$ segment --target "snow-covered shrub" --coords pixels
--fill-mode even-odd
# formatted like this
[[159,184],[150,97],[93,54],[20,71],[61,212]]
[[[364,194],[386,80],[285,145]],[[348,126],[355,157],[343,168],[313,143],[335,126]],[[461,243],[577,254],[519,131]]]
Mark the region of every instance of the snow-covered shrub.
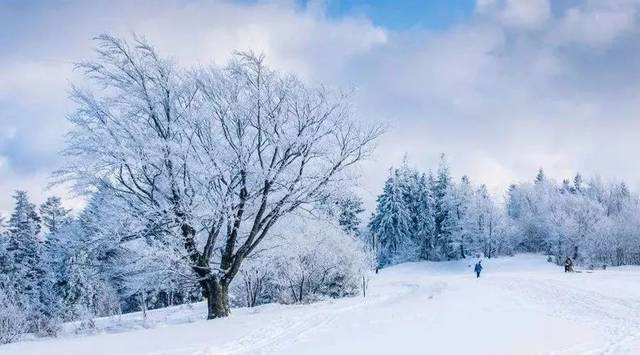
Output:
[[18,339],[21,334],[27,332],[28,328],[27,316],[22,309],[17,303],[14,298],[9,295],[0,287],[0,344],[4,344],[12,342]]
[[253,307],[258,305],[276,301],[277,296],[275,281],[276,268],[274,266],[275,255],[270,253],[265,252],[249,258],[242,267],[236,280],[232,285],[232,304],[235,306]]
[[256,253],[242,268],[239,279],[233,285],[234,302],[238,305],[251,306],[274,301],[284,303],[307,303],[326,297],[336,298],[358,294],[361,289],[364,277],[366,278],[373,265],[372,258],[361,241],[346,233],[337,225],[321,220],[301,220],[295,221],[288,221],[286,230],[280,228],[278,238],[274,238],[272,243]]
[[288,303],[298,303],[314,301],[323,296],[340,297],[357,294],[360,286],[366,260],[366,256],[360,244],[337,228],[321,223],[305,224],[292,232],[282,256],[276,260],[277,275],[276,282],[279,287],[279,297],[281,302]]
[[32,325],[35,329],[35,334],[42,337],[52,337],[56,336],[61,329],[61,320],[56,317],[50,317],[43,313],[36,313],[32,320]]

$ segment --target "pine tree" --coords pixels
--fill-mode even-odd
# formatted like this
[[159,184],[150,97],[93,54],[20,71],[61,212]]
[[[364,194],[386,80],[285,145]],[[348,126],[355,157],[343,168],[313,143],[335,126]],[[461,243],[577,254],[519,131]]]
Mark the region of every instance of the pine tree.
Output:
[[[84,320],[89,319],[96,315],[94,304],[94,300],[96,296],[94,285],[91,275],[96,274],[91,268],[92,260],[89,259],[84,247],[73,250],[65,250],[64,257],[64,261],[61,265],[60,275],[58,282],[62,312],[62,316],[66,321],[77,320]],[[78,231],[79,224],[75,223],[70,223],[63,228],[66,235],[78,237],[79,229]]]
[[13,259],[9,252],[9,236],[4,224],[4,219],[0,217],[0,289],[7,290],[10,286],[13,287],[13,283],[11,283],[9,278],[14,272],[14,268]]
[[435,205],[434,200],[430,186],[429,178],[424,174],[416,178],[415,188],[413,193],[414,197],[413,201],[412,210],[413,235],[420,248],[420,257],[426,260],[430,260],[432,256],[434,245],[435,223]]
[[579,193],[583,192],[583,185],[584,183],[581,174],[577,173],[573,181],[573,190],[571,190],[575,193]]
[[42,224],[46,227],[48,232],[52,234],[56,233],[63,224],[67,222],[69,218],[69,214],[71,210],[65,209],[62,205],[61,198],[54,196],[50,197],[41,205],[39,210],[41,219],[42,219]]
[[6,221],[4,216],[0,213],[0,236],[1,236],[7,232]]
[[14,276],[20,293],[29,297],[34,298],[37,291],[37,281],[44,275],[44,270],[41,269],[43,248],[41,241],[39,240],[40,226],[41,221],[35,210],[35,206],[29,200],[26,191],[16,191],[14,197],[15,203],[15,207],[8,224],[9,234],[8,250],[11,255],[15,269]]
[[356,237],[360,237],[360,227],[362,222],[360,215],[364,211],[362,199],[354,196],[339,200],[337,203],[338,211],[338,223],[345,232]]
[[51,334],[56,332],[56,299],[53,284],[53,276],[47,266],[46,252],[40,235],[41,227],[41,220],[35,209],[35,205],[30,202],[26,191],[16,191],[14,196],[15,202],[15,208],[9,220],[9,246],[8,250],[13,262],[13,271],[11,275],[13,288],[20,298],[21,307],[27,311],[30,330],[44,334]]
[[128,222],[130,217],[121,215],[118,205],[114,204],[114,195],[108,190],[100,187],[97,192],[92,195],[86,206],[74,222],[65,228],[69,245],[67,256],[68,261],[65,267],[63,280],[76,280],[75,284],[67,281],[63,287],[64,293],[65,311],[67,316],[87,318],[112,314],[114,306],[110,300],[111,296],[117,294],[123,297],[126,293],[123,289],[125,269],[131,264],[136,262],[140,257],[128,252],[123,243],[123,238],[127,237],[130,229]]
[[68,254],[76,245],[71,245],[68,233],[61,232],[67,224],[71,223],[70,210],[64,208],[60,198],[54,196],[48,198],[39,208],[42,223],[46,229],[47,233],[45,237],[45,258],[46,262],[47,276],[43,281],[45,284],[41,294],[44,304],[48,305],[47,313],[51,317],[60,318],[64,318],[64,311],[62,307],[62,285],[68,284],[67,275],[64,274],[64,269],[68,266],[67,263],[69,259]]
[[[400,168],[395,170],[396,178],[395,182],[399,188],[401,192],[405,207],[408,213],[410,222],[408,232],[405,238],[409,238],[413,245],[419,246],[423,244],[423,237],[421,234],[420,228],[421,220],[425,217],[421,215],[419,209],[420,200],[423,196],[420,196],[419,175],[417,171],[408,167],[406,155]],[[412,252],[416,253],[419,251],[415,250]]]
[[452,191],[452,187],[451,178],[448,165],[444,154],[442,154],[433,187],[432,193],[434,197],[435,213],[434,222],[435,220],[435,242],[437,249],[436,253],[438,258],[447,258],[450,253],[448,249],[451,242],[451,235],[445,226],[445,222],[449,215],[451,206],[450,199]]
[[507,190],[506,207],[506,212],[509,217],[516,219],[520,216],[522,207],[520,203],[518,187],[514,184],[511,184]]
[[399,184],[399,173],[396,171],[386,180],[382,195],[378,196],[376,210],[369,225],[369,229],[371,234],[374,239],[374,244],[378,249],[378,257],[380,265],[386,265],[410,258],[411,248],[409,240],[411,221],[411,217],[403,196],[403,192]]
[[543,169],[541,168],[540,167],[535,178],[534,183],[538,184],[541,183],[542,183],[545,181],[546,177]]

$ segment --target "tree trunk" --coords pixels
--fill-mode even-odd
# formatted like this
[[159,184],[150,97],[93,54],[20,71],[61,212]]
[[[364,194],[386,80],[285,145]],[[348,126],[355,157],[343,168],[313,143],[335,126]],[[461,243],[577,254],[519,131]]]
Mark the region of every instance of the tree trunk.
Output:
[[212,319],[226,317],[230,314],[228,291],[228,285],[225,284],[215,279],[209,279],[204,282],[204,287],[206,287],[207,307],[208,312],[207,319]]

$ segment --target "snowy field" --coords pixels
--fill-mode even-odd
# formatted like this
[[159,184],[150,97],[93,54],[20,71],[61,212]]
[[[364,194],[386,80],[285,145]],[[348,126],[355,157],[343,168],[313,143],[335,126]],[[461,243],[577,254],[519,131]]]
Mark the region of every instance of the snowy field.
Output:
[[147,355],[280,354],[296,355],[311,354],[623,354],[640,354],[640,267],[613,268],[586,273],[564,274],[560,268],[547,263],[544,257],[535,255],[521,255],[516,257],[485,260],[482,278],[476,279],[469,261],[437,263],[408,263],[383,270],[372,278],[367,296],[300,306],[267,305],[251,309],[235,309],[230,318],[210,321],[199,320],[206,314],[203,305],[183,306],[150,312],[145,325],[139,313],[97,320],[98,334],[83,336],[73,334],[73,324],[66,325],[66,334],[56,339],[26,341],[0,347],[0,354],[22,355],[125,354]]

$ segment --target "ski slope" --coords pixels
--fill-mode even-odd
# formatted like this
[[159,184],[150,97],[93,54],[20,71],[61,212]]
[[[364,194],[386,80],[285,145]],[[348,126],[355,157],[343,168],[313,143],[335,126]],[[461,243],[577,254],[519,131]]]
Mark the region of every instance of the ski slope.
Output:
[[143,355],[284,354],[289,355],[320,354],[640,354],[640,267],[611,268],[587,273],[564,274],[559,267],[547,263],[542,255],[520,255],[515,257],[483,260],[484,270],[480,279],[476,279],[472,271],[473,260],[439,263],[409,263],[382,270],[372,278],[366,298],[358,297],[298,306],[267,305],[251,309],[235,309],[229,318],[210,321],[200,320],[205,313],[203,304],[176,307],[150,312],[146,323],[142,322],[140,313],[97,320],[99,334],[82,336],[72,334],[73,324],[66,324],[66,334],[56,339],[35,340],[0,346],[0,354],[13,355],[133,354]]

